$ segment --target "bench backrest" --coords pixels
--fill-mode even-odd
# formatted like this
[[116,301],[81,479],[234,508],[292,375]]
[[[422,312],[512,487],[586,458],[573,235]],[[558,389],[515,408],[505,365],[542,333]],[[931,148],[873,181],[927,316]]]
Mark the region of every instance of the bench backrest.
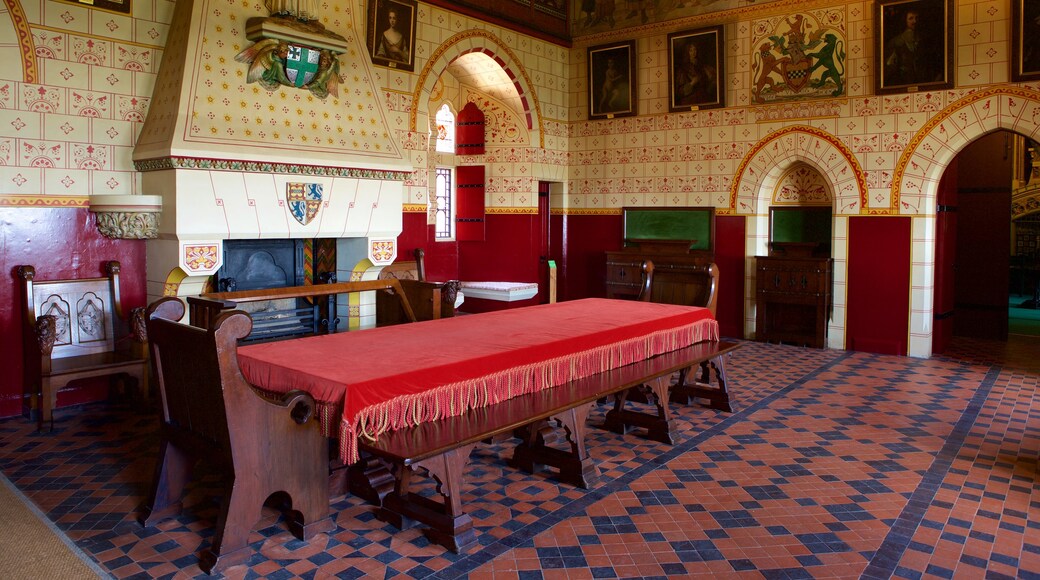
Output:
[[237,340],[247,335],[252,327],[249,316],[239,311],[222,313],[213,320],[213,325],[209,330],[175,322],[184,316],[184,306],[177,298],[166,297],[150,305],[147,312],[147,327],[152,364],[159,387],[162,411],[162,425],[168,436],[177,438],[179,443],[222,454],[230,454],[230,434],[227,408],[232,389],[250,389],[237,368]]
[[32,332],[36,327],[38,317],[55,316],[55,342],[49,357],[54,359],[112,351],[115,347],[116,320],[123,318],[119,298],[119,262],[109,260],[106,264],[107,277],[58,280],[37,280],[35,267],[28,265],[19,266],[17,270],[24,283],[24,298],[23,313],[27,331]]
[[653,272],[650,302],[706,307],[715,315],[717,306],[718,268],[713,262],[706,264],[671,264],[656,267]]

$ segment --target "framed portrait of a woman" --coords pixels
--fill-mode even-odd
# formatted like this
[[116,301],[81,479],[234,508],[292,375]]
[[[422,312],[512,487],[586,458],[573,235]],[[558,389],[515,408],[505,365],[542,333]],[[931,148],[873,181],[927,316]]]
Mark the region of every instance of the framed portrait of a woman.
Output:
[[588,48],[588,89],[589,119],[606,119],[636,114],[635,46],[635,41],[625,41],[613,44],[603,45]]
[[672,33],[668,35],[668,49],[670,80],[670,89],[669,110],[675,112],[720,107],[724,105],[724,87],[720,80],[724,78],[722,53],[723,41],[723,30],[721,25],[710,28],[690,31]]
[[954,86],[954,58],[953,54],[954,16],[952,0],[880,0],[875,4],[876,52],[875,71],[876,93],[881,94],[900,93],[946,89]]
[[416,32],[416,24],[417,4],[416,0],[369,0],[368,35],[368,47],[373,64],[410,71],[414,71],[414,47]]

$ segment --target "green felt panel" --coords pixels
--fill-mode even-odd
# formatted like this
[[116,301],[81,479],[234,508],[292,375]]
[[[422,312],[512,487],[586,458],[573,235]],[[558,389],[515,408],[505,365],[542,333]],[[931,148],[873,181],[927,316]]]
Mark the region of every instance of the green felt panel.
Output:
[[713,208],[689,207],[681,208],[624,208],[623,213],[624,239],[629,242],[652,241],[691,241],[690,250],[710,250],[712,239]]
[[771,208],[770,241],[777,242],[830,243],[832,234],[832,213],[830,207],[807,207],[793,208]]

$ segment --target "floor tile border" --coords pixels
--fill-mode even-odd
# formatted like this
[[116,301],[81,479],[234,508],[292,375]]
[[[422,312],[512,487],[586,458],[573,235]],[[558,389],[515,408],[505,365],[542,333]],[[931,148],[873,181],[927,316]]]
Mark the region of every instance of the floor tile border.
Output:
[[631,483],[695,448],[709,438],[726,430],[732,425],[740,422],[747,416],[767,407],[782,396],[812,380],[818,375],[851,358],[855,353],[851,351],[843,351],[834,358],[813,369],[800,378],[749,406],[733,413],[714,425],[654,456],[645,460],[641,465],[580,497],[540,519],[491,544],[484,546],[478,551],[463,557],[449,566],[428,577],[432,578],[452,580],[470,572],[510,550],[520,547],[537,535],[570,518],[584,513],[589,506],[615,493],[628,489]]
[[864,571],[861,578],[889,579],[894,575],[896,569],[926,513],[929,506],[934,499],[953,462],[970,432],[1003,369],[995,366],[989,370],[922,479]]

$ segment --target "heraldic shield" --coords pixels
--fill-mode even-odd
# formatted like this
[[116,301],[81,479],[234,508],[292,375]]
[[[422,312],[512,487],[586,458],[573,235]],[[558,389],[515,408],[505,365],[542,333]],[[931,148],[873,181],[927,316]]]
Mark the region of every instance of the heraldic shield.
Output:
[[302,87],[310,83],[318,71],[320,62],[320,51],[306,47],[289,44],[285,62],[286,76],[292,82],[294,87]]
[[290,211],[296,220],[303,225],[309,224],[319,211],[322,199],[322,185],[314,183],[287,183],[286,198]]

